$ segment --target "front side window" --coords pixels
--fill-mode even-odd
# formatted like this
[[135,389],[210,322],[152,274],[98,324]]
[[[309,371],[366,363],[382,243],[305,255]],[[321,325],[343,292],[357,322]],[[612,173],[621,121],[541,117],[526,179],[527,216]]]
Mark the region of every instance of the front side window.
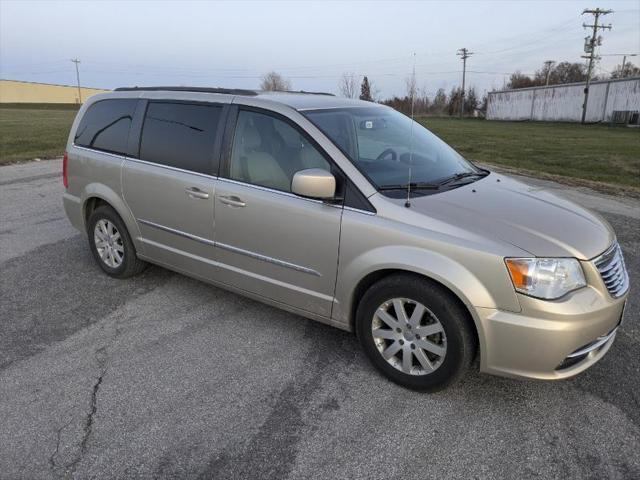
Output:
[[241,110],[238,116],[231,156],[230,175],[231,179],[284,191],[289,192],[293,175],[298,171],[311,168],[320,168],[330,171],[330,165],[321,153],[311,144],[309,140],[296,129],[286,122],[267,114]]
[[127,150],[129,132],[137,103],[137,99],[110,99],[96,102],[87,109],[75,133],[74,142],[77,145],[113,153],[124,154]]
[[378,106],[309,111],[303,113],[324,132],[379,189],[405,188],[409,180],[409,172],[411,168],[411,183],[416,185],[425,184],[434,185],[460,175],[483,175],[482,171],[467,161],[449,146],[417,122],[413,122],[406,116],[390,108]]
[[147,109],[143,126],[140,145],[140,159],[148,161],[200,173],[214,174],[213,161],[214,148],[222,107],[214,105],[162,102],[150,102]]

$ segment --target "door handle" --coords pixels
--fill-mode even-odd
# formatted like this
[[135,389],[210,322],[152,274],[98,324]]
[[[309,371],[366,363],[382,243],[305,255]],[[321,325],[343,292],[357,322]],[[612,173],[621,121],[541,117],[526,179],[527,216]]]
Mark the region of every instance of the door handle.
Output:
[[204,199],[208,199],[210,194],[206,192],[201,190],[196,187],[186,187],[185,191],[189,197],[193,198]]
[[226,205],[233,207],[245,207],[246,203],[236,196],[220,196],[219,198],[220,202]]

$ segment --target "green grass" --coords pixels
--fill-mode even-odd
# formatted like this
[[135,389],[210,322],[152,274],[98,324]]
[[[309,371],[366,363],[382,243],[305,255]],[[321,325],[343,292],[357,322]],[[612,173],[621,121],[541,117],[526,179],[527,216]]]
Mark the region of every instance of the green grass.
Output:
[[21,109],[38,110],[42,109],[47,110],[72,110],[77,111],[81,105],[76,104],[62,103],[0,103],[0,109]]
[[565,123],[509,122],[423,117],[419,121],[470,160],[572,178],[618,185],[636,187],[640,186],[640,129],[599,125],[585,125]]
[[13,105],[0,107],[0,165],[17,161],[38,158],[49,158],[59,156],[63,154],[69,131],[77,110],[66,105],[56,106],[48,106],[44,108],[29,108]]
[[[526,123],[423,117],[418,120],[470,160],[566,177],[623,186],[640,187],[640,130],[620,127],[613,128],[605,125],[586,125],[559,123]],[[71,124],[75,116],[77,105],[5,105],[0,107],[0,164],[36,158],[48,158],[62,155]]]

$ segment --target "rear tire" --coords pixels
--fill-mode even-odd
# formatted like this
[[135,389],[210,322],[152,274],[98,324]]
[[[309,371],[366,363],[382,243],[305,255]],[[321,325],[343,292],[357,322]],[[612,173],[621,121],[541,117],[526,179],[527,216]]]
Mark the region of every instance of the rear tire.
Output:
[[439,284],[417,275],[407,274],[395,274],[378,281],[364,294],[358,306],[356,316],[356,327],[359,340],[366,354],[377,369],[395,383],[414,390],[432,392],[440,390],[454,383],[470,366],[475,356],[477,344],[470,322],[469,314],[456,297]]
[[149,264],[139,259],[130,236],[124,222],[111,206],[100,206],[91,213],[87,225],[88,238],[91,251],[96,261],[103,271],[110,276],[122,279],[140,274]]

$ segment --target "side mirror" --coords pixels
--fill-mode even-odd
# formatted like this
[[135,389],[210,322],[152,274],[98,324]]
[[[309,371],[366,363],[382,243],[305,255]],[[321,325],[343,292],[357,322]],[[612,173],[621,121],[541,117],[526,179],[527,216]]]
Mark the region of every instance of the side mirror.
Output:
[[299,171],[294,174],[291,188],[292,192],[301,196],[319,199],[332,199],[335,195],[336,184],[335,177],[329,172],[323,169],[317,168],[312,168]]

